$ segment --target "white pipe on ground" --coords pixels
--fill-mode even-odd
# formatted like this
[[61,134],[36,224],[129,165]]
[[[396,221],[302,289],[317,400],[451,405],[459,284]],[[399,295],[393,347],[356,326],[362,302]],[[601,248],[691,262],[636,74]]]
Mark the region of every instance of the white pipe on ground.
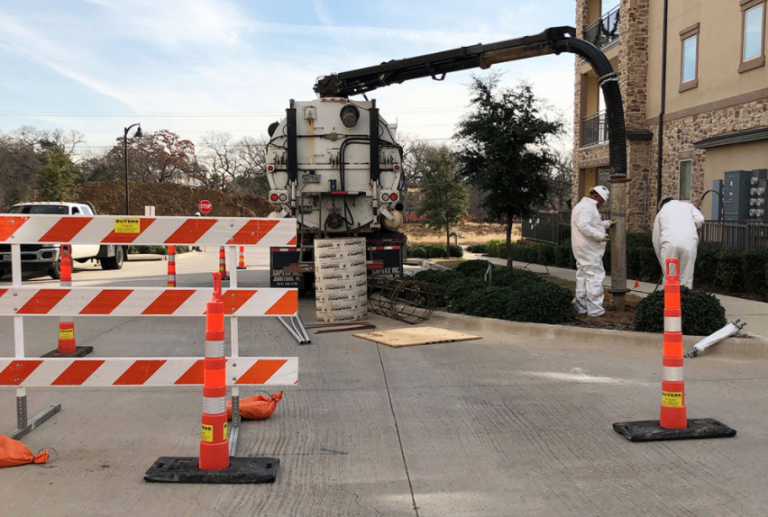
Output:
[[691,358],[696,357],[707,348],[725,339],[734,335],[738,332],[743,329],[746,324],[739,324],[740,320],[736,320],[735,322],[729,322],[726,326],[714,333],[695,344],[686,352],[685,357]]

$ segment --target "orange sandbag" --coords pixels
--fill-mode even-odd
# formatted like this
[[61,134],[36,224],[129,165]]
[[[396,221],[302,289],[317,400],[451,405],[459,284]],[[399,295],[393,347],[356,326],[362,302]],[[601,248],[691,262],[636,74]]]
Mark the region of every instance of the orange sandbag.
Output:
[[49,454],[47,450],[35,456],[22,442],[0,435],[0,468],[23,465],[31,463],[47,463],[49,459]]
[[[274,411],[278,402],[282,399],[283,391],[280,391],[279,393],[271,395],[271,398],[261,395],[257,395],[239,400],[239,410],[241,418],[248,420],[257,420],[266,419],[270,417]],[[232,419],[232,403],[230,399],[226,404],[228,421]]]

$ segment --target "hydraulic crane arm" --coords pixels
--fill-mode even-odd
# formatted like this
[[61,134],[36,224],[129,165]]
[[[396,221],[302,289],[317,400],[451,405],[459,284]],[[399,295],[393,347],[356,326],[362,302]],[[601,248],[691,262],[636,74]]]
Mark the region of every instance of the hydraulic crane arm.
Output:
[[314,87],[315,92],[322,97],[342,96],[347,97],[368,92],[381,87],[425,77],[442,80],[447,73],[476,68],[486,69],[495,64],[563,52],[575,53],[587,60],[595,70],[604,93],[610,136],[610,159],[615,175],[626,176],[626,154],[624,113],[617,78],[610,63],[603,53],[591,43],[574,36],[576,31],[571,27],[554,27],[546,30],[540,34],[488,44],[480,44],[406,59],[394,60],[375,66],[334,74],[319,78]]

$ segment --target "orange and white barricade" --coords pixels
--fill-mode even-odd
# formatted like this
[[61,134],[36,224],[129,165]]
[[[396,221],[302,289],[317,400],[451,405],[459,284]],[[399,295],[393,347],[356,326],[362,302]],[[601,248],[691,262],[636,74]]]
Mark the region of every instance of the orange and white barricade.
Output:
[[668,259],[666,266],[666,281],[664,295],[665,300],[662,366],[663,370],[661,386],[662,396],[659,420],[614,423],[614,430],[632,441],[647,441],[728,437],[736,436],[735,430],[712,418],[694,419],[687,419],[683,373],[683,336],[681,287],[679,281],[679,259]]
[[[17,391],[17,429],[10,436],[18,440],[60,410],[60,404],[53,405],[31,419],[27,418],[26,389],[44,386],[69,387],[119,387],[204,385],[204,426],[212,427],[210,432],[204,427],[200,458],[193,458],[192,481],[175,467],[170,477],[151,469],[144,478],[152,481],[220,482],[236,478],[241,482],[273,482],[280,461],[273,458],[232,458],[232,467],[225,466],[220,458],[235,454],[239,421],[239,386],[294,384],[298,382],[298,358],[239,358],[238,317],[296,317],[298,310],[298,292],[294,289],[238,289],[236,268],[232,268],[230,286],[222,293],[219,273],[215,273],[214,289],[179,289],[171,285],[171,276],[167,288],[139,288],[75,287],[63,283],[61,287],[47,288],[23,286],[21,279],[21,244],[47,244],[180,245],[230,246],[230,257],[235,261],[237,246],[290,246],[296,243],[296,221],[291,219],[147,217],[16,215],[0,215],[0,243],[11,244],[13,282],[10,288],[0,288],[0,315],[14,318],[14,358],[0,358],[0,387],[14,387]],[[158,317],[171,316],[208,317],[209,326],[205,357],[79,359],[58,357],[26,358],[24,350],[24,318],[40,316],[73,317],[137,316]],[[222,411],[226,422],[225,398],[228,385],[231,389],[234,412],[231,429],[227,438],[219,422]],[[223,357],[224,316],[230,319],[231,337],[231,356]],[[245,463],[247,471],[260,473],[255,477],[242,477]],[[215,451],[214,460],[209,462],[211,449]],[[217,472],[213,479],[204,473]]]

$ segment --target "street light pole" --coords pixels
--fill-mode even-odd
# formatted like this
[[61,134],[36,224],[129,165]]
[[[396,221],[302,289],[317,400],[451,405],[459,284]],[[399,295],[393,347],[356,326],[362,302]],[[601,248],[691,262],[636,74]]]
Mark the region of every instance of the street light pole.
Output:
[[127,148],[128,150],[127,142],[129,130],[135,126],[139,126],[135,132],[134,136],[140,138],[142,135],[141,130],[140,123],[136,123],[124,128],[124,158],[125,180],[125,211],[126,215],[130,215],[129,196],[129,188],[128,165]]

